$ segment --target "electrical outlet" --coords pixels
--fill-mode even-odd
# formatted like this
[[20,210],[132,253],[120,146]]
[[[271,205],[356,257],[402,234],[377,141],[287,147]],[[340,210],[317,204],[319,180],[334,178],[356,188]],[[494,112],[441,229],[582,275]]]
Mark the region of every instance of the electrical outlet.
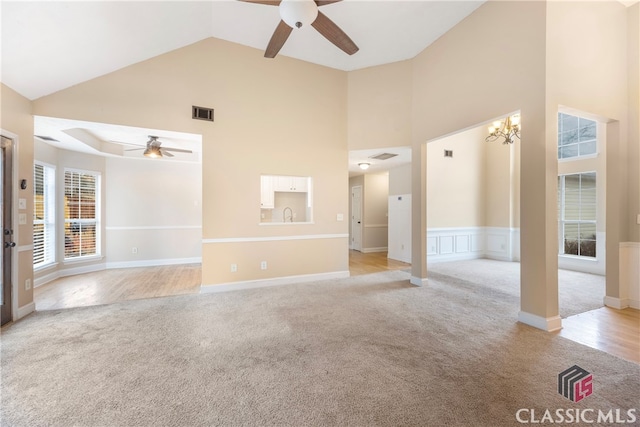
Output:
[[266,270],[267,268],[267,263],[266,261],[262,261],[260,265],[261,270]]
[[31,279],[26,279],[25,282],[25,290],[30,290],[31,288]]
[[26,225],[27,223],[27,214],[25,214],[21,213],[20,215],[19,213],[18,219],[19,225]]
[[132,247],[132,254],[137,254],[138,252],[138,248],[136,247]]
[[237,264],[231,264],[230,268],[231,272],[237,272],[238,267]]

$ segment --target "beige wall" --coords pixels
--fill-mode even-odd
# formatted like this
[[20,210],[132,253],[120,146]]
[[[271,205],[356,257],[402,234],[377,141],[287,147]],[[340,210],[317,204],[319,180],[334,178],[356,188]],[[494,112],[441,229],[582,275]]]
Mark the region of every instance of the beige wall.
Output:
[[627,24],[629,33],[627,51],[628,58],[629,110],[629,129],[628,133],[629,149],[628,163],[629,171],[629,229],[629,241],[640,242],[640,225],[637,221],[637,216],[640,212],[640,88],[640,3],[636,3],[633,7],[629,7]]
[[[348,212],[348,199],[346,162],[347,158],[347,73],[283,57],[266,62],[261,51],[216,39],[206,40],[134,65],[35,101],[34,108],[36,114],[202,134],[203,138],[202,178],[203,182],[203,285],[297,274],[299,267],[293,265],[283,249],[291,245],[287,238],[293,236],[345,235],[341,238],[308,240],[303,264],[309,272],[348,271],[347,221],[336,221],[336,214]],[[314,184],[314,224],[260,227],[260,174],[312,176]],[[215,123],[192,120],[191,105],[215,108]],[[264,255],[265,249],[270,255],[282,253],[269,263],[269,269],[265,271],[254,261]],[[230,273],[230,263],[238,264],[239,273]],[[254,239],[274,239],[261,245],[254,244]],[[332,245],[329,255],[324,251],[328,243]]]
[[607,124],[605,153],[606,163],[606,252],[607,296],[619,297],[619,242],[630,239],[629,191],[630,185],[629,177],[633,175],[627,161],[630,151],[628,134],[629,92],[628,81],[627,44],[629,37],[627,30],[629,10],[617,1],[602,2],[549,2],[547,9],[547,73],[546,104],[548,125],[547,139],[557,138],[557,125],[556,118],[559,107],[568,107],[594,115]]
[[412,62],[409,60],[353,71],[348,74],[348,144],[350,150],[380,148],[411,145],[411,103],[412,89],[411,78]]
[[[18,183],[14,183],[14,199],[17,191],[17,198],[24,198],[28,202],[26,211],[28,219],[32,216],[28,214],[33,213],[33,122],[31,102],[0,82],[0,129],[16,135],[18,139],[16,149],[14,153],[18,179],[27,179],[28,185],[27,190],[19,190]],[[13,306],[14,311],[33,302],[33,288],[26,290],[24,282],[28,279],[33,281],[33,254],[31,249],[33,228],[32,223],[28,220],[26,225],[18,226],[14,231],[17,235],[17,249],[14,253],[18,258],[18,271],[13,272],[18,288],[18,307]]]
[[[545,139],[545,94],[546,4],[542,2],[487,2],[413,60],[413,106],[412,115],[413,153],[413,236],[412,253],[412,274],[414,283],[426,278],[426,231],[425,170],[426,160],[416,161],[424,156],[423,143],[466,129],[519,110],[522,115],[522,127],[521,157],[527,160],[521,167],[521,198],[521,239],[526,242],[521,248],[522,266],[522,311],[540,320],[557,316],[557,235],[555,190],[556,170],[555,145]],[[500,58],[509,58],[507,67],[501,63]]]
[[[133,265],[144,262],[155,263],[186,261],[192,261],[201,257],[202,234],[202,190],[201,165],[197,163],[188,163],[134,159],[106,158],[105,191],[105,240],[107,265],[118,263]],[[137,253],[132,253],[135,246]]]
[[[485,225],[485,202],[486,198],[484,181],[485,171],[485,148],[484,137],[486,133],[484,127],[472,129],[441,139],[427,143],[427,223],[429,228],[466,227],[480,227]],[[444,157],[444,150],[453,150],[453,158]]]

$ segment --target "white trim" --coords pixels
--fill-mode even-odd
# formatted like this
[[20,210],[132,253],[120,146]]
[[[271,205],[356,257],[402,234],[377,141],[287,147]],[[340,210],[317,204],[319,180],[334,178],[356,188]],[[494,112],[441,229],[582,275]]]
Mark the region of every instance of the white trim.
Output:
[[33,287],[36,288],[38,287],[46,284],[61,277],[60,272],[58,271],[53,271],[53,272],[46,274],[36,278],[34,278],[33,283]]
[[277,226],[281,225],[285,226],[300,225],[313,225],[316,223],[312,221],[306,221],[304,222],[261,222],[257,224],[260,226]]
[[[629,307],[630,305],[630,300],[628,299],[622,299],[614,297],[606,296],[605,296],[603,300],[603,302],[605,306],[617,309],[624,309]],[[636,308],[638,307],[633,307]]]
[[35,302],[32,302],[18,308],[16,311],[16,316],[15,320],[18,320],[22,318],[35,311]]
[[350,275],[349,271],[336,271],[336,272],[291,276],[281,277],[275,278],[233,282],[218,284],[202,285],[200,289],[200,293],[214,293],[257,288],[267,287],[310,282],[325,280],[338,279],[349,277]]
[[415,276],[411,276],[410,279],[410,283],[416,286],[422,287],[427,285],[428,281],[428,279],[426,278],[420,278]]
[[255,242],[278,241],[308,240],[322,239],[349,238],[348,232],[345,234],[328,234],[306,235],[280,236],[258,237],[246,237],[230,238],[208,239],[203,239],[202,244],[223,243],[238,243]]
[[95,264],[84,266],[72,268],[66,268],[58,271],[59,277],[63,277],[81,274],[100,271],[107,269],[104,263],[98,263],[100,264]]
[[[11,166],[12,170],[12,198],[11,202],[12,212],[12,222],[11,227],[14,231],[13,237],[13,241],[19,242],[20,227],[18,223],[19,211],[19,191],[13,191],[18,189],[19,175],[19,136],[0,127],[0,135],[12,140],[11,152],[12,158]],[[19,283],[19,250],[12,254],[11,265],[11,316],[14,321],[18,319],[19,310],[18,305]]]
[[526,312],[520,311],[518,314],[518,321],[525,324],[529,325],[548,332],[551,332],[559,330],[562,328],[562,320],[560,316],[556,316],[545,318]]
[[109,231],[132,230],[161,230],[184,229],[202,229],[202,226],[191,226],[178,225],[174,226],[106,226],[105,230]]
[[364,248],[360,251],[363,253],[373,253],[386,252],[388,249],[388,247],[376,247],[372,248]]
[[32,251],[33,249],[33,245],[31,244],[27,245],[22,245],[17,247],[17,251],[19,252],[23,252]]
[[106,262],[106,269],[129,268],[141,267],[160,266],[170,265],[187,264],[202,264],[202,257],[193,257],[191,258],[185,258],[163,259],[154,259],[134,261],[110,262]]

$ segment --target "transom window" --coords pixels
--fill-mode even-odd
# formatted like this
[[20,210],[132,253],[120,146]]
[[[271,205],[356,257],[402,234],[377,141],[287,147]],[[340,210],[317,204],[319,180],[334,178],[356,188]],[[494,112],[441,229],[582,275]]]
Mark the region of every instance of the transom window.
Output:
[[65,225],[65,259],[70,259],[100,255],[99,189],[100,173],[65,170],[65,192],[64,203]]
[[595,121],[563,113],[559,113],[558,120],[558,159],[564,159],[592,155],[597,154],[597,124]]

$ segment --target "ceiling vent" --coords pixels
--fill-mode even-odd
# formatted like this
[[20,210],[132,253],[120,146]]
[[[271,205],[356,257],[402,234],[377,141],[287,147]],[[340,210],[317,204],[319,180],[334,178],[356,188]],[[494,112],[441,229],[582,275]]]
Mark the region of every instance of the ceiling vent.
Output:
[[386,160],[397,156],[397,154],[389,153],[381,153],[379,154],[374,156],[370,156],[369,158],[379,160]]
[[48,136],[35,135],[35,137],[36,137],[42,140],[46,141],[55,142],[59,142],[59,140],[53,138]]
[[210,121],[214,121],[214,110],[211,108],[200,107],[196,106],[192,106],[192,118],[194,119]]

